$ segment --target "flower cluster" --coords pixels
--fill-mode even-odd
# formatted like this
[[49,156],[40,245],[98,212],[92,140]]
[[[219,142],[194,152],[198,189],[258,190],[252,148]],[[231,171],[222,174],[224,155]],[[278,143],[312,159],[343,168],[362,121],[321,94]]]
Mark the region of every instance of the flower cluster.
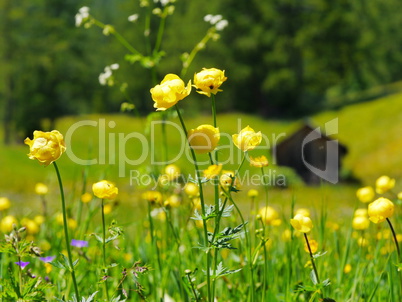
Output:
[[119,64],[116,63],[105,67],[104,70],[104,72],[99,75],[99,83],[104,86],[112,86],[116,83],[115,82],[113,75],[113,70],[115,70],[119,69]]

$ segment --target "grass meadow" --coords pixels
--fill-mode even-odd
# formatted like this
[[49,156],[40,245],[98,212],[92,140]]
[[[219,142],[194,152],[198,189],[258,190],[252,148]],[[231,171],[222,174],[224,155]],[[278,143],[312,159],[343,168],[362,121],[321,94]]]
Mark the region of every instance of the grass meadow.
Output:
[[[177,157],[180,151],[188,148],[180,133],[180,123],[177,116],[173,116],[166,128],[167,149],[165,149],[160,125],[124,114],[75,116],[58,119],[55,128],[63,134],[69,149],[57,162],[63,180],[70,247],[66,245],[58,179],[53,168],[41,166],[27,157],[27,145],[0,146],[1,171],[0,196],[10,200],[9,206],[0,198],[2,239],[0,264],[2,301],[76,301],[77,291],[81,301],[373,301],[402,301],[402,276],[398,270],[399,260],[392,232],[386,222],[364,226],[355,223],[357,208],[367,209],[367,203],[359,202],[355,190],[365,186],[375,187],[376,179],[384,174],[396,179],[395,187],[372,197],[371,201],[383,195],[393,201],[395,206],[392,223],[397,241],[402,240],[402,218],[397,193],[402,190],[402,159],[400,152],[402,145],[402,94],[396,94],[373,101],[348,106],[338,111],[325,112],[310,118],[313,125],[322,126],[328,121],[338,117],[339,133],[336,137],[349,148],[343,163],[342,175],[345,180],[335,185],[325,184],[315,187],[306,186],[291,169],[273,164],[268,148],[250,151],[251,156],[266,155],[271,164],[264,168],[270,179],[270,185],[249,182],[226,187],[211,180],[202,184],[205,207],[200,206],[199,183],[193,183],[198,189],[189,190],[185,187],[190,175],[195,178],[194,169],[185,153]],[[221,146],[230,144],[231,136],[248,125],[266,135],[271,144],[275,135],[292,133],[303,121],[265,120],[259,117],[236,113],[217,115],[220,132],[231,135],[221,137]],[[242,151],[221,149],[218,154],[224,170],[234,170],[242,166],[236,175],[238,182],[245,175],[260,175],[262,169],[250,166],[247,161],[241,166]],[[103,179],[113,182],[119,190],[118,196],[110,201],[94,197],[91,185]],[[314,227],[306,235],[291,226],[290,220],[301,211],[310,218]],[[187,116],[182,112],[188,129],[207,123],[213,124],[210,115]],[[139,164],[132,163],[143,156],[145,147],[137,137],[129,138],[130,133],[139,133],[152,147]],[[173,176],[161,166],[152,162],[170,158],[176,170]],[[210,167],[209,159],[207,154],[198,156],[201,171]],[[97,164],[81,165],[72,156],[84,160],[97,160]],[[42,182],[49,190],[45,193],[34,187]],[[286,186],[274,186],[281,176],[286,180]],[[73,270],[76,276],[75,285],[70,275]],[[261,211],[263,206],[270,206],[269,210]],[[71,265],[68,253],[76,264]],[[161,120],[157,114],[153,121]],[[165,175],[168,182],[161,182]],[[306,247],[306,238],[311,246]]]

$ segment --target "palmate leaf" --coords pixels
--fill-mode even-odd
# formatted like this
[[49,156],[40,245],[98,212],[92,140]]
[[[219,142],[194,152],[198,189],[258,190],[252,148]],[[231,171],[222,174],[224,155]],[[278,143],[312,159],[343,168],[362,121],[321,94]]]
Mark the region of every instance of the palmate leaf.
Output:
[[213,238],[213,234],[209,232],[208,233],[208,239],[211,244],[217,248],[220,248],[235,249],[229,242],[240,237],[243,233],[243,229],[244,227],[247,222],[239,225],[234,228],[227,227]]
[[228,275],[233,274],[237,272],[241,271],[241,269],[231,270],[228,269],[224,267],[222,262],[220,262],[217,267],[216,271],[215,271],[212,269],[210,269],[210,276],[215,279]]

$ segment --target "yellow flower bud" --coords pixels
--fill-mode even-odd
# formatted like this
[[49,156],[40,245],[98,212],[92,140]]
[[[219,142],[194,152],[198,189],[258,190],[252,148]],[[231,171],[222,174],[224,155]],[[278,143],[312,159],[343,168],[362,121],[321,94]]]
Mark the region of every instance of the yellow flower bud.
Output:
[[[234,171],[224,170],[223,172],[222,170],[222,175],[220,177],[220,184],[224,187],[229,187],[232,183],[233,179],[231,179],[235,176],[235,172]],[[235,182],[237,182],[236,179]],[[234,186],[236,185],[235,183]]]
[[49,274],[52,270],[52,264],[48,263],[44,263],[46,270],[46,274]]
[[165,174],[168,176],[169,180],[173,180],[177,179],[180,175],[181,172],[179,167],[178,166],[174,164],[169,164],[171,165],[167,165],[164,170]]
[[357,208],[354,214],[355,217],[360,216],[366,217],[368,214],[368,210],[364,208],[359,208],[358,210]]
[[369,219],[367,217],[363,216],[356,216],[353,218],[352,227],[356,230],[364,230],[368,228],[370,223]]
[[304,208],[300,208],[296,210],[295,215],[300,214],[306,217],[310,217],[310,211],[308,209]]
[[213,165],[209,166],[206,170],[203,171],[203,176],[207,179],[211,179],[215,177],[220,174],[220,173],[222,169],[222,164],[218,164],[220,165]]
[[258,197],[259,193],[258,191],[254,189],[250,189],[248,192],[248,197],[253,198]]
[[[309,238],[309,243],[312,255],[313,254],[315,254],[318,250],[318,243],[317,241],[313,239],[311,241]],[[308,254],[309,252],[308,247],[306,242],[304,245],[304,249]]]
[[399,192],[397,195],[398,199],[401,200],[402,200],[402,192]]
[[181,203],[180,197],[178,195],[174,194],[170,196],[169,196],[166,201],[167,203],[168,201],[169,206],[173,207],[176,208],[174,207],[179,207]]
[[383,222],[384,221],[392,216],[394,212],[394,204],[389,199],[382,197],[381,197],[369,204],[368,208],[368,212],[369,218],[372,222],[377,223]]
[[250,166],[259,168],[268,166],[269,165],[268,160],[265,156],[261,156],[257,157],[254,158],[250,156]]
[[273,223],[278,217],[278,212],[273,208],[269,206],[265,207],[263,207],[258,211],[258,215],[260,215],[261,219],[264,223],[269,225]]
[[147,191],[142,194],[142,198],[147,201],[152,203],[156,203],[161,204],[162,202],[162,194],[160,192],[156,191]]
[[0,211],[3,211],[9,209],[11,207],[11,203],[9,199],[6,197],[0,197]]
[[41,165],[47,166],[58,159],[66,149],[66,148],[63,136],[58,130],[54,130],[50,132],[34,131],[34,136],[33,140],[26,138],[23,143],[27,144],[30,148],[30,152],[28,155],[30,159],[37,159]]
[[115,199],[118,194],[118,189],[113,183],[106,180],[103,180],[94,184],[93,183],[92,189],[95,196],[101,199]]
[[262,136],[261,132],[256,132],[250,127],[248,126],[241,130],[239,134],[236,134],[232,135],[233,142],[237,148],[238,148],[244,152],[255,149],[260,144],[262,140]]
[[189,143],[191,147],[196,153],[203,154],[213,151],[217,147],[220,137],[219,128],[216,128],[210,125],[200,125],[195,129],[191,129],[188,133],[188,137]]
[[16,218],[14,216],[10,215],[7,216],[6,216],[1,220],[0,227],[2,232],[5,233],[11,232],[13,228],[13,224],[17,224],[18,223]]
[[351,272],[352,268],[353,267],[349,264],[346,264],[343,271],[344,271],[345,274],[347,274]]
[[87,192],[81,195],[81,201],[84,203],[89,203],[92,199],[92,194],[88,192]]
[[47,185],[46,185],[42,183],[37,183],[35,186],[35,193],[39,195],[45,195],[47,194],[49,189],[48,189]]
[[189,95],[191,91],[191,80],[188,83],[186,87],[184,83],[180,78],[180,77],[174,74],[167,74],[162,81],[161,84],[157,85],[153,88],[150,89],[151,95],[154,102],[154,108],[157,108],[157,111],[164,111],[169,108],[175,105],[179,101],[183,99]]
[[376,192],[380,194],[382,194],[394,188],[395,184],[395,179],[392,179],[388,176],[380,176],[376,181]]
[[305,216],[301,214],[296,214],[294,218],[290,220],[291,225],[298,231],[302,233],[307,233],[311,231],[313,227],[312,220],[308,217]]
[[104,203],[104,208],[103,210],[105,215],[109,214],[111,213],[113,209],[113,205],[110,203],[106,203],[105,205]]
[[194,74],[194,84],[193,86],[197,88],[197,92],[201,94],[207,95],[209,98],[211,95],[211,93],[215,95],[220,91],[219,87],[221,86],[223,82],[227,80],[224,74],[224,71],[214,68],[203,68],[201,72]]
[[356,195],[358,199],[362,202],[367,203],[372,201],[375,195],[375,193],[372,187],[368,186],[364,187],[363,187],[357,190]]
[[184,191],[186,195],[190,198],[193,198],[199,195],[199,188],[197,184],[190,182],[188,182],[184,187]]

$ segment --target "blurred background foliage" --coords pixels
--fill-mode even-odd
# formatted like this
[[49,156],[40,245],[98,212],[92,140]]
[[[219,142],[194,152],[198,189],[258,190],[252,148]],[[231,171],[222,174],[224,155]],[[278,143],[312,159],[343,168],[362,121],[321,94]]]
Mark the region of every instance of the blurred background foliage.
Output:
[[[401,89],[402,71],[400,67],[402,62],[402,20],[400,16],[402,5],[401,0],[302,0],[250,1],[229,0],[211,1],[206,5],[205,1],[197,0],[188,1],[178,0],[175,4],[175,13],[166,19],[166,29],[161,48],[166,53],[154,71],[158,83],[168,73],[180,73],[182,66],[180,55],[189,51],[198,43],[210,26],[202,18],[208,14],[220,14],[229,21],[229,26],[224,29],[219,40],[211,42],[200,52],[184,77],[185,82],[204,66],[224,69],[229,79],[224,86],[225,93],[218,95],[218,110],[222,112],[239,111],[259,114],[264,117],[289,118],[308,116],[323,110],[339,108],[347,104],[369,100]],[[155,83],[150,70],[123,60],[128,52],[111,36],[102,35],[102,30],[94,26],[88,29],[76,27],[74,17],[80,7],[89,6],[93,16],[107,24],[111,24],[139,50],[147,53],[147,40],[144,35],[144,24],[148,7],[140,7],[140,1],[117,0],[113,1],[41,0],[20,1],[2,0],[0,4],[0,88],[1,115],[3,120],[4,142],[9,143],[31,135],[33,130],[44,128],[43,121],[48,121],[46,127],[51,128],[57,118],[67,115],[91,113],[119,112],[121,102],[128,101],[118,88],[101,86],[97,78],[107,64],[120,63],[115,75],[117,83],[127,82],[127,93],[143,116],[153,111],[149,90]],[[195,113],[209,111],[209,105],[204,102],[192,102],[190,106],[183,101],[184,108]],[[156,31],[159,25],[159,18],[152,18],[151,31]],[[136,23],[129,23],[127,17],[136,13],[140,14]]]

